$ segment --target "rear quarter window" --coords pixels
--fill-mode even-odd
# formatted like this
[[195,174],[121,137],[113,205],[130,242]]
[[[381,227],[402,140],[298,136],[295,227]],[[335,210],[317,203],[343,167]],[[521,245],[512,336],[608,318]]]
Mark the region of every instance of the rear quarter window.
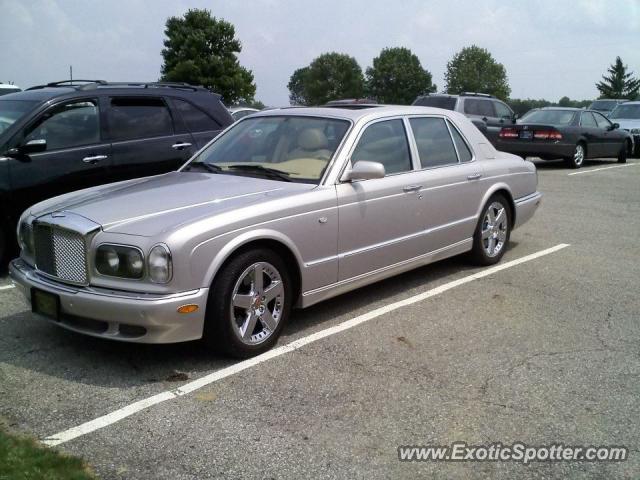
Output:
[[173,101],[188,129],[192,132],[201,132],[221,129],[221,125],[217,122],[201,109],[187,101],[178,99],[174,99]]

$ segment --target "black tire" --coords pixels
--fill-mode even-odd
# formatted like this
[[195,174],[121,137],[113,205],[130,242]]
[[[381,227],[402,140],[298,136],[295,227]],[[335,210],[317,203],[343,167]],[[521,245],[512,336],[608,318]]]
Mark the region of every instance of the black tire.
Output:
[[6,248],[7,240],[7,235],[6,230],[4,226],[0,224],[0,272],[4,270],[8,261],[6,257],[8,252]]
[[[488,201],[483,209],[474,233],[473,240],[473,246],[469,256],[473,264],[483,266],[492,265],[499,262],[507,249],[511,232],[513,215],[510,204],[504,196],[500,194],[494,194]],[[500,249],[495,255],[489,255],[486,249],[487,246],[482,238],[486,223],[485,219],[487,216],[489,209],[493,208],[494,204],[500,204],[504,209],[506,216],[505,222],[506,236]]]
[[[242,252],[229,259],[218,273],[210,290],[205,317],[203,340],[206,345],[218,352],[239,358],[246,358],[261,354],[270,349],[276,342],[289,317],[291,310],[293,289],[289,272],[285,263],[281,257],[270,249],[254,249]],[[281,279],[284,290],[284,299],[276,327],[262,343],[249,344],[241,340],[232,314],[232,298],[234,289],[244,272],[253,265],[260,262],[267,263],[274,267]],[[260,328],[264,328],[262,324],[257,324]]]
[[627,158],[628,152],[630,149],[630,145],[625,141],[618,155],[617,159],[618,163],[625,163],[627,162]]
[[[569,168],[576,169],[581,168],[587,156],[587,145],[583,142],[578,142],[575,147],[574,154],[570,157],[565,158],[565,162]],[[582,156],[579,155],[579,149],[582,149]]]

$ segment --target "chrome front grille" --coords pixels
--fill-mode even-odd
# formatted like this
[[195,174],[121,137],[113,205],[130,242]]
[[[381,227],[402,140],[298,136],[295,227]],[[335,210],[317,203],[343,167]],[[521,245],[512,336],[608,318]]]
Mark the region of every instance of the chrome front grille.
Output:
[[77,284],[88,284],[87,267],[87,257],[84,237],[79,233],[64,229],[59,227],[46,224],[35,223],[33,228],[36,268],[46,274],[66,282]]

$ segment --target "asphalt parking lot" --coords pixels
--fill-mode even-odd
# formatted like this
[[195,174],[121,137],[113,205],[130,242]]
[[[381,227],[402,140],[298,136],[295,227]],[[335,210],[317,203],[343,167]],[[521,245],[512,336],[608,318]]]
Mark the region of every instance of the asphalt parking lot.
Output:
[[[171,394],[166,400],[119,419],[107,416],[100,428],[60,444],[57,448],[86,458],[104,479],[303,478],[629,478],[640,477],[640,297],[640,160],[624,164],[590,161],[580,170],[568,170],[558,163],[538,163],[543,203],[532,221],[514,232],[502,263],[509,266],[481,278],[470,278],[481,270],[456,257],[348,294],[295,314],[278,345],[287,345],[354,319],[365,319],[353,328],[331,330],[331,334],[241,370],[239,362],[214,356],[198,344],[151,346],[113,343],[69,333],[35,318],[5,275],[0,282],[0,421],[14,430],[45,439],[163,392],[175,392],[179,387],[228,367],[232,373],[187,394]],[[629,448],[629,460],[617,463],[499,463],[495,462],[407,463],[398,461],[398,445],[444,445],[456,441],[478,444],[523,442],[532,445],[623,445]],[[562,244],[570,245],[520,263],[508,263]],[[390,305],[369,318],[362,315]]]

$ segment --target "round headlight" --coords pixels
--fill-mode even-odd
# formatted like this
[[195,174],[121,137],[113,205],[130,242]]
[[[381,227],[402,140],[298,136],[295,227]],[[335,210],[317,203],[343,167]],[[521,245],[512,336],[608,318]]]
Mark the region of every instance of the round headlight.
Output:
[[631,128],[631,133],[634,134],[640,134],[640,128],[633,128],[632,130]]
[[172,263],[171,254],[167,246],[161,244],[153,247],[149,254],[148,260],[149,270],[149,276],[152,282],[157,283],[166,283],[170,281],[172,276]]
[[34,243],[33,229],[32,226],[25,222],[21,222],[19,227],[18,236],[19,245],[25,252],[29,256],[33,255],[35,250]]
[[96,270],[103,275],[134,279],[142,279],[144,272],[144,260],[142,252],[138,248],[116,245],[110,245],[106,244],[98,247],[96,254]]

